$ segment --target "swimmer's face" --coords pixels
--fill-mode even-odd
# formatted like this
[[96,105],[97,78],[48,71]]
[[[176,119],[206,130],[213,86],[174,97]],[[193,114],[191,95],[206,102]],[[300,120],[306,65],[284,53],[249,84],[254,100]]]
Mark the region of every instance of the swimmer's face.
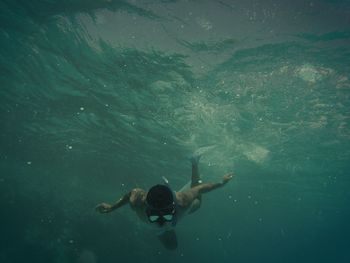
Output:
[[165,220],[164,219],[162,216],[159,216],[157,220],[153,222],[154,224],[161,228],[161,227],[165,226],[168,222]]
[[156,225],[160,228],[163,228],[169,226],[171,226],[172,223],[171,222],[163,221],[159,221],[155,223],[157,224]]
[[160,227],[161,227],[169,223],[171,224],[173,222],[175,214],[175,208],[172,206],[166,208],[161,210],[148,208],[146,211],[148,218],[151,223],[154,223]]
[[163,227],[166,223],[164,220],[160,220],[155,223],[160,227]]

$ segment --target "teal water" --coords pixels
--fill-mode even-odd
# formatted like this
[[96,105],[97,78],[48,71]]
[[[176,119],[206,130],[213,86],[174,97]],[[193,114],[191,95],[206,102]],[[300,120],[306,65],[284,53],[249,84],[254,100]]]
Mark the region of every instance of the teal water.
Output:
[[[348,1],[207,1],[110,1],[0,0],[0,206],[0,262],[165,262],[349,262],[350,180],[349,176],[350,142],[349,116],[350,98],[350,5]],[[94,212],[95,205],[103,201],[112,202],[134,187],[148,188],[160,181],[164,174],[176,190],[188,182],[191,172],[188,156],[195,151],[203,153],[200,166],[204,181],[218,181],[226,173],[232,171],[237,175],[227,186],[204,196],[201,209],[178,223],[177,230],[179,246],[174,252],[164,249],[150,229],[138,220],[128,206],[105,216]]]

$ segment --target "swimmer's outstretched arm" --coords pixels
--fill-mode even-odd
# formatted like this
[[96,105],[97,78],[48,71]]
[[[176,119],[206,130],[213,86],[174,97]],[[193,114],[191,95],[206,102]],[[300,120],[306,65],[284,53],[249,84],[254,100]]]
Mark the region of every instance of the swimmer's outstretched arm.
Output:
[[99,212],[102,213],[107,213],[111,212],[116,209],[120,208],[120,207],[125,205],[129,202],[131,194],[131,192],[129,192],[122,197],[115,203],[111,205],[112,204],[104,203],[98,204],[95,209]]
[[219,188],[223,186],[227,183],[233,178],[233,174],[232,173],[225,175],[224,174],[222,181],[223,182],[213,183],[204,183],[193,188],[191,189],[197,192],[199,194],[201,194],[209,192],[215,189]]

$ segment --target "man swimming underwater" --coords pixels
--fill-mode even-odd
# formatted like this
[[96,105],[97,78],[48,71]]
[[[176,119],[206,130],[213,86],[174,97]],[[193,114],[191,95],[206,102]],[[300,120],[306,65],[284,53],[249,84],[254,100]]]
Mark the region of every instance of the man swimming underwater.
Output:
[[167,249],[175,249],[177,246],[177,241],[174,229],[177,222],[183,215],[195,212],[201,206],[201,195],[223,186],[232,179],[233,174],[228,174],[223,176],[222,182],[214,183],[202,183],[199,172],[198,165],[200,156],[191,158],[192,168],[191,186],[190,189],[178,192],[171,190],[168,185],[159,184],[150,188],[148,192],[142,189],[138,188],[133,189],[122,197],[114,204],[102,203],[96,206],[96,210],[101,213],[109,213],[129,203],[131,207],[137,214],[142,221],[157,225],[162,232],[158,236],[160,240]]

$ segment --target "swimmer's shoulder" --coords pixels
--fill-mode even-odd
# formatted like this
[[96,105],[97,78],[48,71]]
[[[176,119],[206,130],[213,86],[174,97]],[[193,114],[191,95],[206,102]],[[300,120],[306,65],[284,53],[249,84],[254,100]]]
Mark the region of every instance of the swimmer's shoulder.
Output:
[[140,206],[144,205],[145,201],[146,201],[146,197],[147,193],[146,191],[140,188],[135,188],[131,190],[130,195],[130,204],[133,206]]
[[131,195],[144,194],[146,194],[146,191],[143,189],[139,188],[135,188],[131,190]]

